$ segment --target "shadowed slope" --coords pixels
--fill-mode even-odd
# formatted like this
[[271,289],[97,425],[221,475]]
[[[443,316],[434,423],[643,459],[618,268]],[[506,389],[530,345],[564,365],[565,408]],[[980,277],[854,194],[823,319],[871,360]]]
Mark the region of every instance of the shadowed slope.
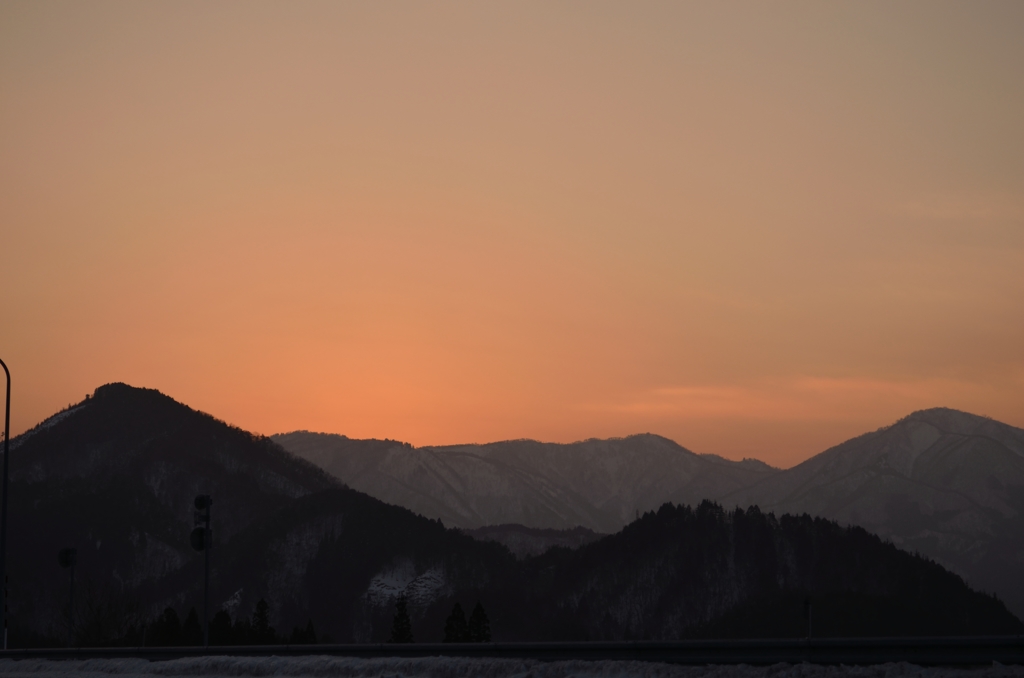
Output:
[[546,610],[532,628],[533,637],[595,639],[671,639],[696,636],[727,637],[800,637],[807,633],[801,604],[808,595],[814,600],[817,636],[1006,634],[1019,632],[1022,627],[998,599],[971,591],[958,576],[927,560],[902,551],[860,528],[846,528],[819,518],[784,515],[777,519],[756,509],[728,511],[706,501],[696,508],[666,505],[626,527],[623,531],[573,551],[555,549],[524,564],[534,584],[528,589],[537,607]]
[[905,548],[927,554],[964,576],[975,588],[997,592],[1018,615],[1024,613],[1024,589],[1019,572],[1024,564],[1024,430],[985,418],[949,409],[939,408],[916,412],[888,427],[847,441],[798,465],[722,498],[729,505],[757,505],[776,512],[807,513],[865,527]]
[[673,639],[689,637],[799,637],[805,633],[801,604],[808,594],[814,598],[817,636],[1008,634],[1021,631],[1021,625],[996,598],[971,591],[960,578],[936,564],[900,550],[859,528],[844,528],[833,522],[802,516],[774,517],[754,509],[729,512],[707,501],[696,508],[666,504],[614,534],[572,550],[557,547],[538,557],[517,561],[502,546],[479,542],[455,530],[345,488],[302,497],[240,535],[227,546],[221,576],[237,585],[244,605],[265,596],[288,624],[301,623],[308,615],[337,640],[384,641],[389,636],[396,598],[406,595],[417,641],[440,641],[445,619],[456,601],[466,608],[480,601],[487,611],[495,640],[584,640]]
[[60,608],[65,598],[66,574],[56,563],[57,550],[68,545],[78,548],[79,597],[103,599],[112,587],[120,593],[129,591],[136,602],[157,606],[182,593],[163,586],[167,577],[200,557],[189,548],[188,535],[193,526],[193,499],[197,493],[212,494],[215,535],[221,543],[250,523],[261,520],[297,497],[338,485],[336,481],[311,464],[293,456],[266,438],[258,437],[193,410],[156,391],[114,383],[98,388],[93,396],[12,441],[11,461],[9,565],[14,623],[36,627],[60,626]]
[[537,528],[531,528],[515,524],[482,527],[462,532],[482,541],[490,541],[502,544],[519,558],[539,555],[554,547],[575,548],[596,541],[605,536],[583,527],[564,530]]

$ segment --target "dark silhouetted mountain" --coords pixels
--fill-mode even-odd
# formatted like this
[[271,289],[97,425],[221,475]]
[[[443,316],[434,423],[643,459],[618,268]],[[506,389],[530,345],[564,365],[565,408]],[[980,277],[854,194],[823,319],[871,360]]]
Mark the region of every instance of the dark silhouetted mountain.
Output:
[[499,544],[481,542],[439,523],[347,488],[337,488],[299,498],[266,519],[252,525],[223,547],[214,584],[219,592],[218,600],[231,600],[231,608],[247,611],[260,599],[266,599],[275,615],[271,622],[284,629],[311,619],[316,627],[338,642],[386,642],[390,637],[397,598],[405,594],[416,639],[437,641],[454,592],[485,588],[494,577],[507,576],[517,564],[513,556]]
[[188,535],[193,526],[193,498],[199,493],[212,494],[216,543],[223,544],[246,526],[263,520],[298,497],[339,485],[337,481],[316,467],[288,453],[267,438],[258,437],[189,408],[156,391],[112,384],[98,388],[94,395],[12,440],[10,469],[9,566],[12,613],[23,623],[37,629],[60,625],[66,612],[66,571],[57,566],[57,550],[70,545],[78,548],[78,603],[96,606],[128,591],[149,610],[158,611],[171,604],[197,604],[175,585],[168,589],[168,579],[200,558],[189,546]]
[[800,464],[721,498],[726,505],[757,505],[777,513],[807,513],[866,528],[909,551],[919,551],[963,576],[976,589],[996,592],[1018,616],[1024,615],[1024,478],[1024,430],[985,418],[954,410],[940,408],[916,412],[890,426],[847,441]]
[[439,642],[453,605],[485,607],[493,639],[662,638],[704,634],[791,635],[791,608],[810,593],[818,603],[816,618],[846,620],[830,628],[847,633],[988,633],[1017,631],[1019,623],[993,598],[970,591],[959,578],[856,529],[847,530],[827,521],[762,515],[756,511],[729,513],[707,502],[695,510],[665,506],[644,516],[619,533],[573,549],[555,547],[539,557],[518,560],[502,544],[474,539],[459,530],[343,486],[316,467],[293,456],[268,439],[253,436],[186,407],[154,391],[112,385],[19,438],[12,451],[10,569],[12,645],[63,636],[67,571],[59,568],[55,555],[62,546],[78,547],[77,623],[79,643],[170,642],[184,633],[174,622],[183,618],[195,636],[190,609],[201,609],[203,557],[188,548],[195,494],[213,495],[214,548],[211,552],[211,613],[218,612],[211,631],[214,642],[274,642],[290,629],[313,628],[335,641],[387,641],[394,625],[395,600],[404,595],[415,639]]
[[530,584],[509,587],[506,595],[523,599],[517,608],[507,599],[482,599],[488,609],[523,609],[524,618],[513,620],[492,614],[494,633],[525,633],[537,639],[671,639],[690,636],[743,637],[798,637],[806,634],[801,605],[808,596],[813,600],[816,636],[995,634],[1018,632],[1021,626],[998,599],[971,591],[958,576],[927,560],[905,552],[860,528],[845,528],[825,519],[765,514],[756,509],[728,511],[708,501],[695,509],[666,505],[612,535],[575,550],[557,549],[523,563],[523,581]]
[[566,445],[523,440],[477,445],[415,448],[406,443],[384,440],[356,440],[337,435],[296,432],[272,437],[286,449],[326,470],[349,486],[386,502],[403,506],[428,517],[441,519],[446,525],[470,529],[512,523],[538,528],[565,529],[581,526],[603,533],[615,532],[643,512],[667,502],[694,504],[706,498],[717,498],[773,475],[778,470],[754,459],[736,463],[713,455],[697,455],[663,437],[647,434],[607,440],[589,440]]
[[645,515],[619,533],[573,549],[555,547],[539,557],[517,560],[499,544],[476,541],[457,530],[343,487],[299,498],[267,520],[249,527],[226,546],[217,586],[224,596],[233,588],[247,610],[255,598],[265,598],[279,615],[273,622],[283,628],[310,619],[336,641],[385,642],[392,636],[396,600],[404,595],[416,640],[440,642],[455,602],[466,608],[480,601],[487,611],[495,640],[665,639],[706,635],[741,636],[802,636],[802,602],[807,595],[814,597],[818,635],[875,635],[1015,633],[1021,625],[996,598],[971,591],[959,577],[922,558],[900,550],[859,528],[845,528],[824,519],[767,515],[755,510],[728,512],[706,501],[696,509],[668,505]]
[[479,540],[496,542],[503,545],[519,558],[539,555],[554,547],[576,548],[597,540],[605,536],[583,527],[578,527],[566,530],[531,528],[514,524],[509,524],[462,530],[463,532]]

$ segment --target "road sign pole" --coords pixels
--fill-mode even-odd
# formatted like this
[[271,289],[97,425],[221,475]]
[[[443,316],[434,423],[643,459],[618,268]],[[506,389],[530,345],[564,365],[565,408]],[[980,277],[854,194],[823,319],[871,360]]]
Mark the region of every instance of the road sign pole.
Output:
[[75,563],[73,559],[70,569],[69,611],[69,647],[74,647],[74,592],[75,570]]

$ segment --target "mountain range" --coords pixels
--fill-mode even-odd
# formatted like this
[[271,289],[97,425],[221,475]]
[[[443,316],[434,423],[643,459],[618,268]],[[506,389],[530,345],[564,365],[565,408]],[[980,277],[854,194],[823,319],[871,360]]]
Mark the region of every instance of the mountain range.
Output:
[[695,505],[705,498],[738,507],[755,506],[778,513],[806,513],[862,527],[909,550],[916,550],[952,569],[977,588],[997,593],[1019,615],[1024,616],[1024,584],[1019,574],[1024,564],[1024,430],[945,407],[916,412],[887,427],[838,445],[788,470],[776,469],[756,460],[729,461],[717,456],[696,454],[663,437],[647,434],[609,440],[591,440],[564,445],[521,440],[487,444],[415,448],[404,442],[350,439],[339,435],[297,432],[272,437],[286,449],[324,469],[347,485],[383,500],[465,529],[510,523],[541,529],[587,528],[600,533],[614,533],[643,512],[669,502]]
[[1020,575],[1024,564],[1024,431],[994,420],[950,409],[938,408],[913,413],[892,425],[842,443],[798,465],[717,499],[728,505],[756,505],[780,513],[806,513],[865,528],[908,550],[923,553],[963,576],[973,587],[997,593],[1018,615],[1024,615],[1024,584]]
[[[1022,627],[998,599],[970,590],[960,578],[865,531],[810,517],[774,516],[754,508],[731,511],[711,502],[667,503],[638,515],[624,528],[604,538],[582,532],[577,548],[555,547],[538,556],[516,558],[506,547],[362,493],[270,440],[230,426],[151,390],[112,383],[12,441],[9,540],[11,646],[54,643],[66,635],[68,571],[60,569],[56,553],[65,546],[78,548],[75,606],[76,642],[90,644],[145,642],[147,626],[166,608],[201,608],[203,558],[189,548],[195,494],[213,495],[214,544],[211,553],[211,609],[243,620],[266,600],[271,623],[279,629],[314,627],[336,641],[386,641],[397,597],[406,596],[418,640],[440,640],[445,618],[456,601],[468,609],[479,600],[488,610],[495,639],[543,640],[801,634],[800,605],[810,595],[825,624],[822,634],[1013,633]],[[744,489],[715,479],[700,461],[761,476],[749,488],[775,475],[758,463],[738,464],[699,457],[690,482],[717,483],[728,493]]]
[[351,439],[341,435],[299,432],[271,436],[273,440],[294,454],[317,465],[352,488],[454,526],[470,529],[503,524],[519,524],[532,528],[569,529],[582,526],[600,533],[614,533],[640,515],[667,502],[693,504],[731,494],[775,474],[777,470],[757,460],[731,461],[712,455],[697,455],[666,438],[650,434],[603,440],[594,439],[570,444],[543,443],[530,440],[516,440],[486,444],[417,448],[399,441]]

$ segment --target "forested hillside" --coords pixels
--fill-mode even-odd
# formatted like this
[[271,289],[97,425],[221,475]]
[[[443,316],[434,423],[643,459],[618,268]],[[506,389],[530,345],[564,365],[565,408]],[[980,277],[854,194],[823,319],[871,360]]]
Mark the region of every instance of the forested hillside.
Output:
[[11,646],[66,642],[68,571],[59,567],[56,554],[64,546],[78,548],[74,641],[83,644],[196,642],[202,595],[202,556],[188,548],[195,494],[212,494],[214,543],[211,553],[211,603],[218,613],[213,642],[308,642],[314,636],[339,642],[388,641],[398,599],[406,600],[411,632],[418,641],[439,641],[456,602],[467,611],[482,603],[495,640],[674,638],[714,635],[782,636],[803,634],[802,604],[809,595],[815,610],[816,635],[965,634],[1018,632],[1020,624],[995,598],[971,591],[957,576],[860,530],[809,517],[772,516],[755,509],[730,511],[708,501],[693,508],[671,504],[644,513],[619,532],[572,549],[557,547],[538,557],[516,559],[502,544],[474,539],[459,530],[348,488],[266,439],[239,430],[155,392],[114,383],[13,441],[9,554]]
[[710,501],[695,507],[666,505],[645,515],[619,532],[574,551],[557,548],[525,564],[526,590],[533,592],[549,623],[535,622],[529,633],[553,639],[568,635],[580,639],[668,639],[697,636],[734,637],[792,637],[806,634],[802,605],[809,598],[813,606],[817,636],[907,635],[1009,633],[1021,626],[997,599],[971,591],[958,576],[925,559],[900,550],[860,528],[844,528],[831,521],[803,516],[772,516],[756,509],[727,511]]
[[842,443],[790,469],[723,497],[725,505],[755,505],[781,513],[807,513],[861,526],[906,549],[923,553],[962,575],[976,589],[997,592],[1017,615],[1024,615],[1024,580],[1020,575],[1020,563],[1024,561],[1024,430],[991,419],[945,408],[918,411],[885,428]]

